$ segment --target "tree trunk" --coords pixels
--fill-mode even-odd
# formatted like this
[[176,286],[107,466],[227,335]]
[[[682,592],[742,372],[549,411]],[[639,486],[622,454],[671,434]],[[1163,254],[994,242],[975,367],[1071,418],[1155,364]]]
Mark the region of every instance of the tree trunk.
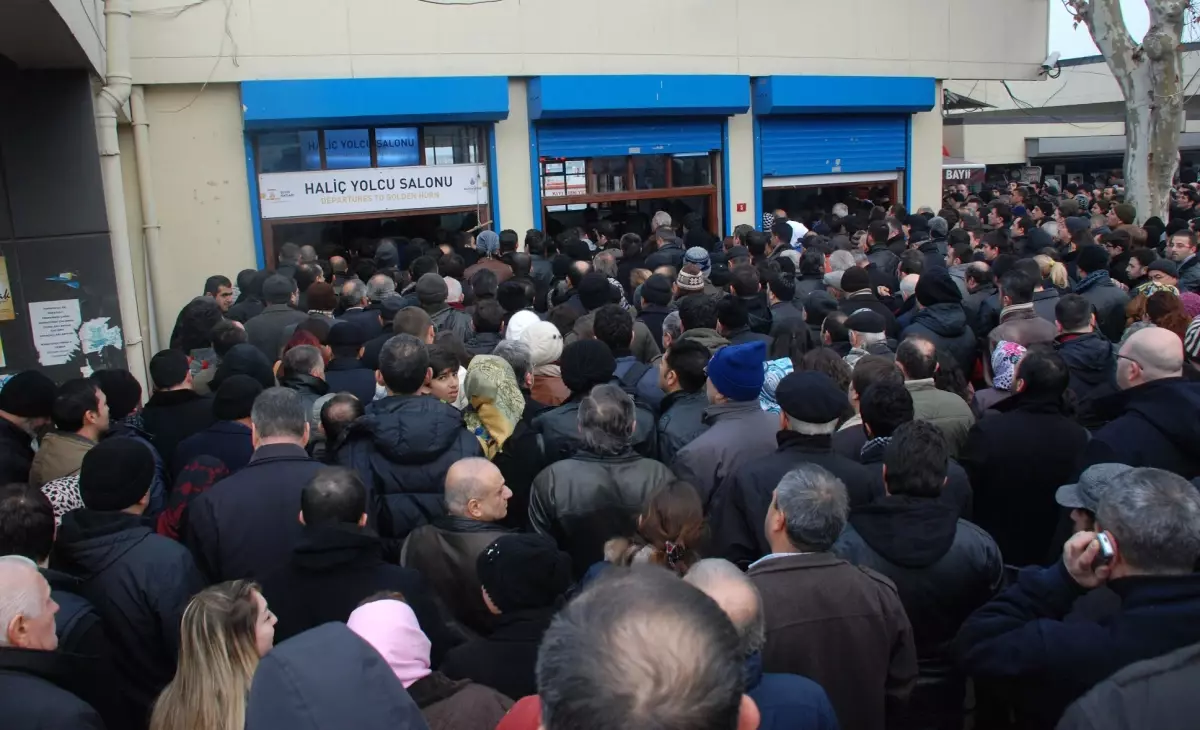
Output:
[[1127,147],[1124,166],[1126,189],[1125,200],[1136,207],[1138,224],[1153,216],[1167,220],[1173,179],[1179,164],[1179,141],[1184,125],[1184,83],[1182,77],[1181,39],[1188,0],[1145,0],[1150,13],[1151,25],[1141,44],[1135,43],[1128,32],[1121,13],[1120,0],[1067,0],[1079,19],[1086,24],[1097,46],[1105,58],[1125,98]]

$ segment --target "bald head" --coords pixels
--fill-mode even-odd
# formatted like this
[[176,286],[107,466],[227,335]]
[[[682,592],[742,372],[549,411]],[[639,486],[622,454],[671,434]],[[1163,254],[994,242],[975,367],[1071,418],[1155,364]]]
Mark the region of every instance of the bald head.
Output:
[[737,630],[744,654],[747,657],[761,650],[765,642],[765,625],[760,594],[748,576],[727,560],[719,559],[703,559],[690,568],[684,580],[693,585],[714,600],[728,616]]
[[300,259],[302,263],[312,263],[317,261],[317,254],[315,248],[310,245],[304,245],[300,247]]
[[1183,345],[1178,335],[1167,329],[1156,327],[1147,327],[1132,334],[1120,349],[1120,358],[1117,365],[1117,380],[1122,389],[1126,389],[1157,380],[1174,377],[1181,377],[1184,358]]
[[467,458],[455,462],[447,472],[444,496],[448,512],[453,516],[487,522],[503,519],[507,513],[507,501],[511,494],[499,469],[485,458]]

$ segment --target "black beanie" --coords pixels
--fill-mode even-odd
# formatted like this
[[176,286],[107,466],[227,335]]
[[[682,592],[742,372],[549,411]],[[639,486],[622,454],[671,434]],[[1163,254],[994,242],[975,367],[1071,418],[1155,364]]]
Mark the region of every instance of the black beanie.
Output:
[[944,303],[958,303],[962,301],[962,293],[947,269],[934,268],[921,274],[917,283],[915,293],[918,301],[922,306],[927,307]]
[[93,382],[104,393],[112,420],[116,421],[124,418],[135,411],[141,404],[142,391],[140,383],[128,370],[114,369],[104,369],[95,372],[92,377]]
[[56,393],[56,387],[53,381],[41,372],[34,370],[27,370],[14,375],[0,390],[0,410],[22,418],[47,418],[51,416]]
[[246,343],[233,346],[225,355],[212,380],[211,387],[218,389],[225,379],[236,374],[249,375],[262,385],[264,389],[276,386],[272,364],[262,352],[256,347]]
[[492,602],[502,613],[553,606],[559,597],[568,590],[572,582],[570,557],[559,550],[553,539],[537,534],[512,534],[499,537],[478,556],[476,566],[480,582]]
[[587,394],[594,386],[610,382],[614,376],[616,363],[609,347],[601,341],[593,339],[582,339],[567,345],[563,350],[560,362],[560,369],[563,382],[573,394]]
[[116,436],[107,438],[88,451],[83,458],[79,478],[79,493],[86,508],[99,511],[121,511],[135,504],[149,491],[155,475],[156,467],[151,448],[147,444],[129,437]]
[[249,375],[232,375],[222,383],[215,394],[213,402],[213,413],[215,418],[220,421],[232,421],[250,417],[253,404],[258,395],[262,393],[264,389],[260,383]]

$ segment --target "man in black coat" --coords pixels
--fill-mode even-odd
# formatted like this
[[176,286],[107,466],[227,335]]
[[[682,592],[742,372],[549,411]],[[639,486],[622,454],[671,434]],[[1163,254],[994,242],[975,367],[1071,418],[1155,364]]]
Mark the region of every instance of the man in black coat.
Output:
[[1096,331],[1096,319],[1091,302],[1079,294],[1069,294],[1061,297],[1055,308],[1056,321],[1060,334],[1056,337],[1054,346],[1068,367],[1070,375],[1070,389],[1078,401],[1107,392],[1116,368],[1116,360],[1111,342]]
[[1116,399],[1121,409],[1121,415],[1096,432],[1086,448],[1081,468],[1100,463],[1120,463],[1138,467],[1153,467],[1168,470],[1190,480],[1200,475],[1200,421],[1194,415],[1200,411],[1200,385],[1183,377],[1183,352],[1181,339],[1169,330],[1152,326],[1132,334],[1120,348],[1116,371],[1117,385],[1122,392]]
[[264,575],[261,580],[264,595],[269,595],[271,608],[278,620],[274,630],[277,643],[327,622],[347,620],[354,609],[366,598],[380,592],[400,592],[413,609],[424,632],[433,644],[432,655],[435,664],[454,642],[422,576],[416,571],[385,562],[382,556],[383,546],[377,534],[366,526],[367,493],[361,481],[354,472],[338,467],[326,467],[318,470],[301,491],[299,519],[302,534],[290,559]]
[[840,287],[844,293],[839,302],[839,309],[848,316],[862,308],[866,308],[876,312],[883,317],[886,323],[885,331],[889,337],[895,338],[899,333],[896,317],[886,305],[880,301],[876,294],[872,291],[868,273],[863,268],[853,267],[844,271],[841,278]]
[[30,370],[16,374],[0,390],[0,484],[29,482],[30,469],[35,454],[33,444],[37,430],[50,423],[56,392],[55,384],[40,371]]
[[661,266],[667,265],[673,267],[677,272],[682,269],[685,252],[674,231],[669,226],[664,226],[657,229],[653,232],[657,242],[657,247],[654,253],[647,257],[645,267],[652,271]]
[[1129,301],[1129,295],[1111,280],[1108,269],[1110,257],[1105,249],[1098,245],[1091,244],[1080,247],[1076,260],[1080,277],[1074,292],[1085,297],[1094,306],[1099,330],[1111,341],[1119,341],[1125,328],[1126,308]]
[[171,539],[158,535],[144,525],[142,516],[148,504],[155,467],[152,451],[133,439],[106,439],[84,455],[78,487],[85,507],[65,513],[58,531],[51,566],[81,579],[81,592],[99,613],[112,648],[112,660],[122,696],[138,719],[144,722],[156,697],[176,673],[182,615],[191,597],[206,585],[188,550]]
[[190,436],[203,430],[215,422],[212,398],[199,395],[192,389],[192,378],[187,355],[177,350],[165,350],[156,354],[150,361],[149,371],[155,390],[142,410],[142,420],[145,431],[150,435],[152,444],[166,463],[170,464],[179,443]]
[[[869,469],[875,478],[871,500],[876,501],[886,495],[884,468],[885,454],[896,431],[914,420],[913,398],[903,382],[888,379],[870,385],[859,398],[859,409],[867,439],[861,450],[857,460]],[[967,520],[972,519],[973,493],[965,471],[954,459],[948,459],[945,484],[938,491],[937,499],[939,503],[952,509],[956,518]]]
[[375,371],[364,364],[359,357],[368,338],[362,328],[353,322],[338,322],[331,328],[328,341],[333,357],[325,366],[325,380],[331,392],[349,392],[364,403],[370,403],[374,398],[376,386],[376,378]]
[[887,222],[882,221],[874,221],[868,227],[868,247],[866,252],[869,261],[877,267],[882,273],[895,278],[900,261],[898,256],[889,249],[888,244],[890,232]]
[[251,417],[255,452],[247,466],[216,484],[189,505],[186,541],[202,571],[214,583],[239,579],[258,579],[288,562],[300,536],[300,525],[296,522],[302,488],[322,466],[304,451],[309,435],[309,422],[301,397],[293,391],[277,386],[265,391],[255,399]]
[[948,479],[949,451],[944,437],[936,426],[919,420],[900,425],[884,449],[884,495],[870,504],[852,509],[847,525],[831,552],[853,564],[878,571],[893,581],[912,626],[923,681],[919,681],[910,701],[910,717],[932,727],[961,726],[965,677],[953,669],[951,645],[960,625],[970,614],[994,595],[1004,575],[1000,550],[986,532],[959,517],[956,509],[940,499]]
[[826,374],[814,371],[792,372],[781,380],[776,389],[776,398],[782,409],[781,430],[777,435],[778,448],[775,452],[740,470],[723,481],[713,496],[710,517],[713,540],[713,553],[743,567],[772,551],[762,530],[773,492],[783,475],[802,464],[813,463],[825,468],[845,484],[852,507],[871,502],[874,481],[868,468],[832,451],[831,441],[839,420],[848,408],[847,395],[839,389]]
[[537,694],[536,667],[539,644],[553,617],[561,598],[571,585],[571,561],[550,539],[539,535],[501,535],[477,556],[476,569],[491,610],[496,616],[493,630],[487,636],[464,643],[448,654],[441,670],[452,679],[466,679],[491,687],[507,697],[523,697]]
[[662,332],[664,319],[671,313],[672,287],[672,281],[659,273],[648,278],[641,288],[641,298],[637,320],[645,324],[655,342],[662,346],[663,341]]
[[1050,553],[1060,514],[1053,497],[1058,487],[1072,481],[1088,441],[1087,432],[1063,413],[1063,398],[1069,382],[1069,372],[1061,356],[1047,346],[1034,346],[1021,362],[1013,389],[1017,394],[997,406],[1001,414],[979,420],[971,429],[960,459],[970,478],[974,494],[974,521],[996,540],[1007,564],[1021,566],[1041,564]]
[[212,401],[212,410],[215,422],[207,428],[183,440],[177,448],[171,462],[171,472],[173,481],[194,460],[201,457],[212,457],[222,462],[232,474],[245,467],[253,456],[255,448],[253,439],[251,418],[254,401],[265,390],[259,382],[247,375],[234,375],[223,381]]
[[298,300],[299,294],[295,280],[288,277],[276,274],[268,277],[263,286],[263,294],[267,307],[260,313],[246,322],[245,327],[249,343],[257,348],[269,361],[274,362],[279,359],[282,348],[286,343],[284,339],[284,330],[290,325],[297,325],[309,318],[307,314],[294,308]]
[[57,608],[51,596],[51,589],[32,561],[22,557],[7,555],[0,558],[0,595],[23,595],[32,597],[37,607],[27,606],[22,602],[9,602],[0,612],[0,625],[3,631],[0,643],[0,711],[6,730],[101,730],[106,726],[97,711],[81,698],[93,677],[88,670],[88,658],[59,651],[54,622]]
[[915,294],[919,307],[908,326],[901,332],[900,339],[904,339],[911,335],[921,336],[933,342],[939,352],[944,351],[950,354],[969,378],[973,371],[976,358],[977,342],[975,335],[968,324],[966,312],[962,304],[961,292],[946,268],[925,271],[920,277],[916,286]]
[[349,427],[338,444],[331,446],[336,464],[356,470],[367,486],[371,504],[370,512],[380,534],[385,539],[402,540],[414,529],[445,513],[442,497],[442,486],[449,467],[459,459],[483,455],[477,438],[465,428],[461,414],[455,408],[428,395],[418,395],[420,388],[433,376],[425,343],[410,335],[396,335],[385,343],[380,353],[379,368],[389,395],[366,406],[365,415]]

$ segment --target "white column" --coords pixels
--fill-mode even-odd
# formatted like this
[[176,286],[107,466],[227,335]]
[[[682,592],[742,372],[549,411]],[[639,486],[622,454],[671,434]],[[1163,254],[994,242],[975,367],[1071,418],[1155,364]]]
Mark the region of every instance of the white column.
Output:
[[[724,161],[729,173],[729,189],[725,193],[733,204],[729,207],[733,210],[730,229],[740,224],[746,224],[757,227],[755,219],[755,199],[756,188],[761,182],[754,177],[754,151],[753,120],[752,112],[748,112],[730,117],[729,128],[728,159]],[[745,208],[744,212],[737,212],[738,204],[744,204]]]
[[942,192],[942,155],[943,141],[942,108],[942,81],[937,81],[935,91],[935,105],[931,111],[915,114],[912,119],[912,154],[910,178],[908,182],[912,190],[911,207],[914,211],[922,206],[931,206],[935,211],[941,208]]
[[498,180],[490,183],[497,186],[502,228],[516,230],[523,240],[525,231],[534,226],[531,176],[530,141],[525,79],[513,78],[509,80],[509,113],[508,118],[495,124],[496,164]]

